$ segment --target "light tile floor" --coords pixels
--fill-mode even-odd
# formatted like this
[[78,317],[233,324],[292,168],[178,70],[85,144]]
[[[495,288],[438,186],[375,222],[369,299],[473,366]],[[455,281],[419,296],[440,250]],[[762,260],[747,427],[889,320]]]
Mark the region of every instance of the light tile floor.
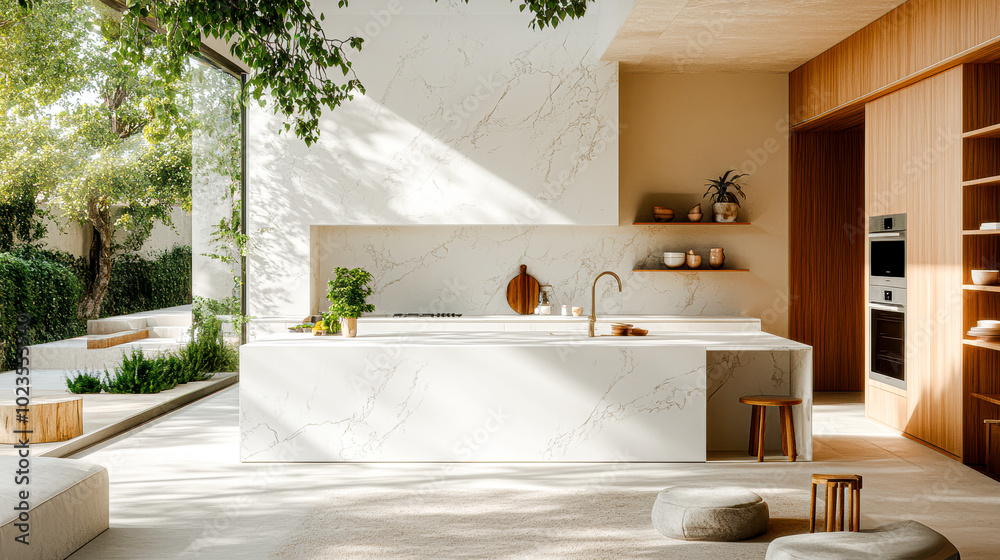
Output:
[[[83,401],[83,438],[102,430],[107,430],[117,424],[129,421],[145,421],[147,415],[153,415],[177,406],[170,401],[185,401],[190,394],[212,391],[234,373],[218,374],[208,381],[198,381],[179,385],[172,389],[153,394],[137,394],[123,395],[102,393],[98,394],[72,395],[66,388],[66,377],[76,373],[65,370],[32,370],[30,374],[32,399],[81,397]],[[80,437],[66,442],[36,443],[31,444],[31,453],[36,456],[64,456],[67,450],[71,452],[81,448]],[[5,396],[0,402],[13,401],[17,375],[13,371],[0,373],[0,394]],[[17,450],[11,445],[0,444],[0,456],[17,454]],[[116,433],[119,429],[107,433]]]
[[[763,558],[770,538],[806,530],[810,472],[850,472],[864,475],[863,525],[866,529],[887,521],[908,518],[924,522],[955,542],[965,560],[1000,558],[1000,484],[918,444],[865,421],[856,395],[819,395],[815,409],[816,460],[811,463],[778,461],[758,463],[740,457],[701,464],[242,464],[238,462],[238,392],[232,387],[82,453],[76,457],[105,464],[111,473],[111,528],[73,555],[72,559],[247,558],[694,558]],[[772,525],[767,536],[744,543],[687,543],[661,538],[649,525],[649,509],[659,488],[683,482],[747,486],[762,494],[771,506]]]

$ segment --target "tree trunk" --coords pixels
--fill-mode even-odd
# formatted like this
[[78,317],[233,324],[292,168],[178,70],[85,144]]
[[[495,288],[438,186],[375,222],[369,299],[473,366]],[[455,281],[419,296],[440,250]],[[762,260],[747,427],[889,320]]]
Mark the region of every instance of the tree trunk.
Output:
[[112,240],[113,230],[110,214],[110,209],[101,204],[99,200],[92,198],[88,201],[88,220],[95,230],[90,250],[89,269],[86,288],[78,309],[79,317],[85,319],[95,319],[99,317],[101,307],[111,279],[112,257]]

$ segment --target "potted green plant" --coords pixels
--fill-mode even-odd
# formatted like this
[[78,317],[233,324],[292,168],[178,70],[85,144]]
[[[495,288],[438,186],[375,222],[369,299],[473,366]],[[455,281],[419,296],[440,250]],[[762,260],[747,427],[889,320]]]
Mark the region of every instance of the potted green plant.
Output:
[[357,333],[357,318],[366,312],[371,312],[375,310],[374,305],[367,302],[367,298],[374,292],[370,285],[373,278],[370,273],[360,268],[349,269],[338,266],[335,270],[336,278],[328,282],[329,289],[327,297],[331,304],[329,313],[339,317],[343,336],[348,337],[354,337]]
[[745,194],[742,190],[742,186],[737,181],[748,174],[736,174],[736,170],[730,170],[718,179],[709,179],[705,186],[709,187],[703,197],[710,197],[713,203],[715,222],[732,222],[736,221],[740,207],[740,203],[737,195],[746,198]]

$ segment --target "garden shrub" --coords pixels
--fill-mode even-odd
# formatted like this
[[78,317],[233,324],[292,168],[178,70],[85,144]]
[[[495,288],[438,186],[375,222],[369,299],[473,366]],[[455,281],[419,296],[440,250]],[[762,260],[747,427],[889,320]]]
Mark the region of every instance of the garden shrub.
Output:
[[67,386],[70,392],[76,394],[91,394],[100,393],[103,387],[103,383],[99,376],[88,371],[76,372],[75,376],[71,378],[67,377],[66,380]]
[[4,370],[12,369],[15,363],[17,315],[24,313],[30,314],[33,320],[29,332],[29,339],[32,345],[78,336],[84,332],[77,318],[77,306],[82,293],[82,285],[73,272],[68,268],[29,251],[15,253],[0,253],[0,359]]
[[191,328],[191,341],[179,351],[179,356],[189,370],[190,380],[200,380],[210,378],[212,373],[238,371],[239,365],[239,357],[237,349],[226,344],[223,337],[222,322],[205,307],[198,305],[193,310],[194,321]]
[[134,348],[131,355],[125,355],[121,366],[114,369],[113,374],[106,372],[106,378],[103,389],[108,393],[119,394],[156,393],[173,388],[176,384],[175,380],[165,377],[162,364],[159,360],[146,358],[140,348]]

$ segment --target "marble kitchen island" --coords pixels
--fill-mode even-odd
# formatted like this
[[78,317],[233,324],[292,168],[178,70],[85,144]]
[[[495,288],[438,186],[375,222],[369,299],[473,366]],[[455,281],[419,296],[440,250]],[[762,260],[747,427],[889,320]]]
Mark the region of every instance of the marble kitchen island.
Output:
[[[737,441],[745,450],[750,408],[737,402],[741,394],[779,394],[803,397],[804,403],[794,409],[799,460],[811,460],[812,348],[760,331],[756,332],[665,332],[642,337],[588,337],[573,333],[517,332],[427,332],[363,334],[356,338],[316,337],[306,334],[277,335],[242,346],[240,394],[241,460],[245,462],[486,461],[594,461],[705,462],[710,445],[709,428],[719,433],[717,440]],[[772,368],[740,371],[755,355]]]

